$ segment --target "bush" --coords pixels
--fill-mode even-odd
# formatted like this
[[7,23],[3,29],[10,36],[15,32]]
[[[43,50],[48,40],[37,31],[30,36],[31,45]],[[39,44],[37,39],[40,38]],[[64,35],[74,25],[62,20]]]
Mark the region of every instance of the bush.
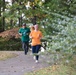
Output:
[[13,50],[18,50],[18,51],[22,50],[21,43],[20,39],[11,39],[7,40],[3,38],[0,38],[0,49],[1,51],[6,50],[8,51]]

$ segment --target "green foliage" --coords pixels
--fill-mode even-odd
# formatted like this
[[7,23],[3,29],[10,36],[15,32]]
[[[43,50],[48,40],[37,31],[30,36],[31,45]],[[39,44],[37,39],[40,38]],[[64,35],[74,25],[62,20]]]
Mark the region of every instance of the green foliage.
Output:
[[[52,36],[52,42],[51,42],[51,45],[52,45],[51,47],[53,50],[59,49],[64,51],[69,51],[72,52],[76,50],[74,48],[76,48],[76,43],[75,42],[76,42],[76,33],[75,33],[76,32],[75,17],[70,19],[70,18],[67,18],[62,21],[62,20],[60,25],[57,25],[56,29],[59,29],[59,32],[56,32],[56,35],[55,36]],[[63,25],[67,25],[63,27]],[[59,28],[62,27],[62,29]],[[69,21],[67,21],[69,19]],[[61,25],[62,24],[62,26]],[[62,23],[63,23],[63,24]]]
[[[76,53],[76,32],[75,34],[76,30],[76,26],[75,21],[76,23],[76,18],[75,14],[70,13],[72,12],[69,13],[64,11],[60,13],[56,11],[55,12],[51,11],[50,7],[48,8],[41,9],[47,14],[48,14],[47,17],[42,20],[41,24],[42,24],[45,31],[45,35],[47,40],[48,40],[48,44],[47,49],[48,50],[47,53],[49,56],[50,57],[52,56],[49,54],[53,53],[52,54],[54,53],[53,57],[54,55],[54,58],[53,59],[56,64],[59,60],[60,59],[66,59],[62,62],[66,63],[66,62],[70,64],[70,66],[73,65],[72,67],[74,68],[75,64],[76,63],[72,64],[70,63],[73,62],[72,58]],[[60,9],[59,11],[61,11]],[[68,9],[67,11],[69,11]],[[58,53],[60,54],[57,54]],[[50,60],[51,62],[51,59]]]
[[52,42],[50,44],[50,49],[53,50],[60,50],[64,52],[69,52],[73,53],[75,51],[76,47],[76,42],[75,44],[76,40],[76,32],[75,34],[76,30],[76,23],[75,25],[76,20],[76,16],[69,14],[66,16],[65,13],[65,11],[63,15],[61,14],[55,13],[53,12],[49,9],[45,9],[47,8],[43,9],[43,11],[47,14],[48,14],[46,18],[44,18],[44,19],[41,23],[43,26],[46,34],[50,36],[52,38]]
[[1,38],[0,39],[0,49],[1,51],[5,50],[8,51],[12,50],[13,51],[17,50],[18,51],[22,50],[21,43],[19,39],[13,39],[15,40],[12,39],[8,40]]
[[[27,22],[31,22],[31,18],[32,20],[33,16],[37,16],[37,23],[40,23],[44,18],[49,16],[50,17],[47,19],[51,19],[51,21],[53,16],[51,16],[47,15],[49,14],[42,10],[46,9],[49,10],[50,8],[50,12],[52,12],[68,15],[68,17],[70,13],[73,14],[75,14],[76,13],[75,8],[76,10],[76,1],[74,0],[45,0],[45,2],[43,2],[40,0],[29,0],[30,2],[30,6],[28,10],[26,7],[27,3],[28,5],[28,0],[13,0],[13,3],[11,5],[7,2],[6,1],[4,6],[3,3],[4,1],[1,0],[0,3],[3,5],[0,5],[2,9],[4,7],[6,8],[4,10],[6,11],[1,11],[1,14],[4,14],[0,16],[4,16],[6,20],[5,21],[7,26],[10,25],[11,27],[10,22],[11,18],[13,20],[12,25],[13,23],[13,26],[17,24],[18,22],[18,25],[25,21]],[[51,27],[51,32],[53,29],[53,27]],[[22,21],[20,18],[22,17]],[[23,14],[25,16],[22,16]]]

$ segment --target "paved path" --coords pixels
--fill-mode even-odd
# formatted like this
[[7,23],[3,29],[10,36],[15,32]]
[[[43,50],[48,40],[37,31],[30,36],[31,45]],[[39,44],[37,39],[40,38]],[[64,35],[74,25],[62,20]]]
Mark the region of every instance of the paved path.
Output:
[[25,56],[23,51],[13,51],[15,52],[11,51],[14,53],[17,53],[18,55],[19,56],[9,59],[8,59],[4,61],[0,61],[0,75],[24,75],[24,73],[29,72],[43,68],[49,66],[46,62],[43,62],[44,59],[41,57],[39,61],[39,63],[35,63],[35,60],[33,60],[33,56],[32,56],[31,52],[28,52],[27,56],[26,54]]

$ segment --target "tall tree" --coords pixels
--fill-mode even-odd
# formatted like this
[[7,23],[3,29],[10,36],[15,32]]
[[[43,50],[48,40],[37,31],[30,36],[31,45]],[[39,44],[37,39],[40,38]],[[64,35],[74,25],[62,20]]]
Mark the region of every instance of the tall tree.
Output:
[[[12,17],[13,21],[15,21],[19,22],[19,25],[23,24],[22,23],[22,21],[32,22],[34,25],[37,21],[38,23],[45,19],[49,17],[49,18],[53,19],[54,18],[52,13],[57,13],[65,15],[70,15],[68,13],[76,14],[75,13],[75,0],[64,0],[65,1],[59,0],[45,0],[45,2],[41,2],[44,0],[11,0],[13,1],[13,5],[11,5],[13,6],[9,5],[9,8],[6,9],[10,10],[6,12],[6,16],[7,14],[9,16],[8,20],[10,18],[11,19]],[[51,14],[50,16],[48,12],[45,11],[47,11],[51,12]],[[12,14],[8,14],[12,12],[10,11],[13,10],[13,13]],[[24,16],[21,15],[24,14]],[[12,19],[11,22],[12,24]],[[67,2],[69,1],[69,3]]]
[[2,29],[1,28],[2,27],[1,22],[1,0],[0,2],[0,33]]
[[[5,18],[3,13],[2,25],[2,31],[6,30],[5,29]],[[2,4],[3,6],[3,12],[5,12],[5,0],[3,0]]]

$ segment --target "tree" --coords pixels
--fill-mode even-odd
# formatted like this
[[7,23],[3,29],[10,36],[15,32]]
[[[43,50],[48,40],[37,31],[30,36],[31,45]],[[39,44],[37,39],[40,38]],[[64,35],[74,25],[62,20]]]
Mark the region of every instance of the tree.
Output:
[[1,20],[1,0],[0,2],[0,33],[2,29],[1,27],[2,27],[1,23],[2,25]]
[[5,11],[5,0],[1,0],[0,3],[0,32],[4,31],[5,23],[5,18],[2,13]]
[[[72,9],[75,9],[75,4],[76,1],[74,0],[69,0],[69,2],[68,4],[68,0],[63,0],[65,1],[59,0],[45,0],[45,2],[44,2],[41,0],[12,0],[12,5],[11,5],[8,3],[6,3],[6,7],[7,6],[5,11],[4,12],[4,16],[6,17],[6,21],[7,19],[9,24],[10,23],[9,20],[11,20],[11,25],[9,26],[13,25],[12,26],[15,26],[18,22],[19,26],[23,23],[21,22],[28,22],[26,23],[30,22],[34,24],[36,23],[40,23],[48,19],[51,19],[50,21],[52,22],[52,18],[53,19],[55,19],[54,13],[56,13],[64,15],[69,16],[69,14],[75,14],[75,11]],[[57,31],[57,29],[54,29],[56,28],[49,26],[51,27],[51,31],[53,31],[53,29]],[[48,25],[49,31],[50,29]],[[51,12],[51,14],[48,13]],[[71,6],[73,6],[74,4],[74,7]],[[12,12],[13,10],[13,14]],[[6,23],[7,25],[7,22]],[[45,22],[44,23],[45,25]],[[13,24],[14,22],[14,25]]]
[[[3,23],[2,29],[4,32],[5,28],[5,17],[3,15],[2,25]],[[3,12],[5,12],[5,0],[3,0]]]

